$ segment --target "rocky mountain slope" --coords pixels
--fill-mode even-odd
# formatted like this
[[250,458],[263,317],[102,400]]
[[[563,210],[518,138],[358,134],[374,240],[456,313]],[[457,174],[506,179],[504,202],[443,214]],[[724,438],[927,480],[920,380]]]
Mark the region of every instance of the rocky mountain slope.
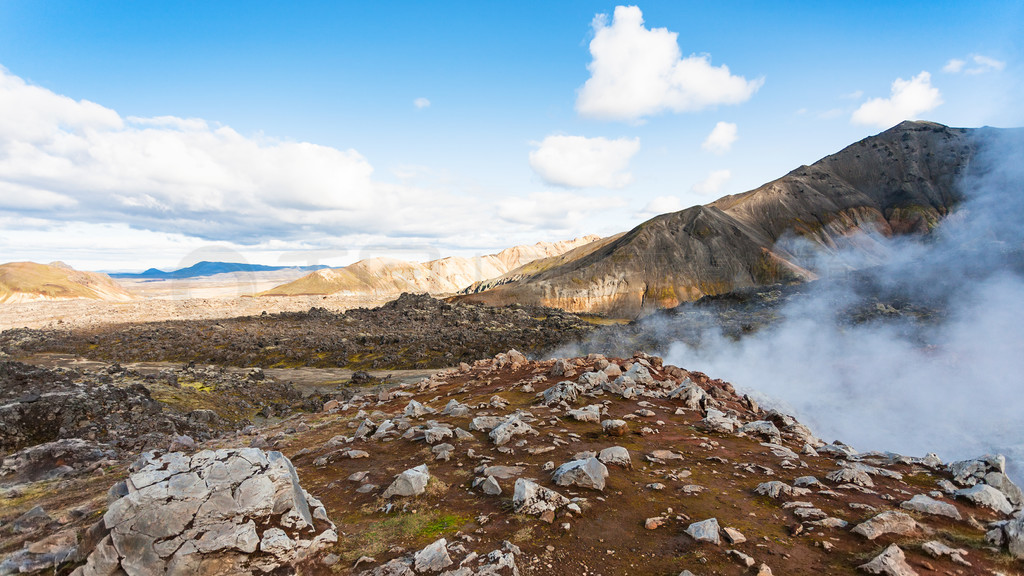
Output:
[[[805,574],[1021,574],[1024,555],[1024,495],[1006,475],[999,455],[946,464],[933,455],[911,457],[888,453],[861,453],[838,441],[824,442],[790,416],[762,408],[724,382],[641,353],[628,358],[584,357],[532,362],[514,350],[437,374],[414,384],[365,391],[265,426],[195,442],[189,437],[167,437],[167,446],[139,455],[127,448],[67,439],[7,454],[0,472],[0,572],[53,572],[146,574],[175,567],[183,573],[282,574],[446,575]],[[53,475],[30,475],[44,457],[68,463]]]
[[50,300],[62,300],[82,298],[109,301],[127,301],[133,299],[132,295],[107,275],[94,272],[77,271],[62,263],[55,262],[48,265],[29,262],[13,262],[0,265],[0,303],[15,303]]
[[963,199],[956,182],[983,143],[977,130],[952,128],[928,122],[907,122],[852,145],[809,166],[800,167],[781,178],[746,193],[725,197],[709,204],[655,217],[630,231],[557,258],[535,262],[495,280],[475,286],[462,299],[499,305],[512,302],[543,304],[575,312],[595,312],[629,319],[650,311],[745,287],[813,278],[816,272],[805,265],[818,252],[858,246],[849,240],[861,232],[886,235],[928,232]]
[[364,295],[397,295],[404,292],[439,294],[452,294],[478,281],[500,276],[518,267],[538,259],[555,256],[597,240],[598,236],[588,236],[571,240],[555,242],[539,242],[533,245],[516,246],[497,253],[474,258],[450,257],[419,263],[381,257],[362,260],[344,268],[315,271],[299,279],[264,292],[262,296],[281,296],[323,294]]

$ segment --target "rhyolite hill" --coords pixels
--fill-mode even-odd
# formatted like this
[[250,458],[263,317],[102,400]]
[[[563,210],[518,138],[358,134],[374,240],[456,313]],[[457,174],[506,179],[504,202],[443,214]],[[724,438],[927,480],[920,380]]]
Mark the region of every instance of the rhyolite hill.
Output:
[[462,299],[496,305],[518,302],[555,307],[578,313],[596,313],[630,319],[660,308],[668,308],[706,296],[766,284],[814,279],[814,272],[806,268],[807,251],[832,250],[848,245],[847,239],[862,231],[886,236],[928,233],[964,199],[957,182],[985,141],[978,136],[998,130],[952,128],[930,122],[907,122],[853,144],[838,152],[748,192],[721,198],[711,203],[655,217],[633,229],[549,259],[532,262],[497,279],[473,286]]

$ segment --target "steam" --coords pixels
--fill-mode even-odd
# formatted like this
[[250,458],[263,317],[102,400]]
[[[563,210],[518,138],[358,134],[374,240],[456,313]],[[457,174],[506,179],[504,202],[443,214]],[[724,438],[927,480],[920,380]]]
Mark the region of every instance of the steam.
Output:
[[590,343],[590,350],[622,355],[623,342],[659,352],[667,362],[729,381],[764,404],[794,415],[825,440],[841,440],[861,451],[875,450],[914,455],[936,452],[947,462],[991,453],[1004,453],[1013,478],[1024,481],[1024,132],[981,129],[978,152],[959,182],[964,201],[928,238],[886,238],[876,234],[850,239],[846,249],[825,256],[815,247],[815,261],[805,263],[822,274],[823,280],[794,288],[797,294],[781,296],[785,303],[761,316],[778,318],[757,332],[739,337],[736,326],[722,325],[723,316],[704,306],[689,306],[675,315],[653,315],[632,328],[633,338],[611,337]]
[[[792,299],[779,313],[783,320],[746,338],[731,339],[712,329],[696,343],[672,342],[662,351],[669,362],[723,378],[767,405],[794,414],[826,440],[839,439],[861,450],[878,450],[920,455],[934,451],[947,461],[997,452],[1007,455],[1013,477],[1024,480],[1024,215],[1024,139],[1019,132],[981,130],[978,153],[959,184],[966,201],[926,240],[871,238],[858,244],[871,246],[870,259],[881,264],[857,274],[857,281],[823,281],[810,286],[804,297]],[[934,309],[938,318],[922,322],[912,315],[898,313],[879,301],[877,309],[890,313],[891,319],[853,323],[843,312],[864,304],[865,284],[875,293],[913,302],[906,310]],[[864,250],[847,250],[818,259],[813,265],[820,271],[844,270],[852,261],[864,265]],[[664,319],[651,321],[645,329],[665,333]]]

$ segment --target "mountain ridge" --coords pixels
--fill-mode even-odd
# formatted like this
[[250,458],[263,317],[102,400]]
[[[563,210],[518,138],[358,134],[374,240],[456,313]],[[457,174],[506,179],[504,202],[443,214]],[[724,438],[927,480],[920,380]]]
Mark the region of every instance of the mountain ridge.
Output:
[[61,262],[42,264],[31,262],[12,262],[0,265],[0,304],[53,300],[64,300],[81,298],[110,301],[129,301],[135,298],[107,274],[76,270]]
[[593,251],[568,259],[533,262],[532,269],[515,270],[456,298],[495,305],[517,302],[556,307],[577,313],[596,313],[630,319],[705,296],[766,284],[813,279],[817,275],[803,263],[815,252],[839,250],[859,231],[886,236],[928,232],[963,199],[955,183],[979,148],[978,129],[952,128],[930,122],[906,122],[855,143],[808,166],[802,166],[755,189],[676,212],[656,216]]

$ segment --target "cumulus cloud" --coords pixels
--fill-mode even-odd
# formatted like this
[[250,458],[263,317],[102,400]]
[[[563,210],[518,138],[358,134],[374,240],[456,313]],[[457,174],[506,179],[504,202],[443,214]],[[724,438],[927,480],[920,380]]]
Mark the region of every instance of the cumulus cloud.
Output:
[[919,115],[931,111],[943,103],[940,91],[931,85],[931,76],[927,71],[923,71],[909,80],[898,78],[892,83],[890,98],[873,98],[863,103],[853,114],[851,119],[852,123],[889,127],[905,120],[917,119]]
[[710,56],[706,54],[683,57],[677,41],[678,34],[665,28],[645,28],[641,10],[635,6],[616,6],[610,26],[606,15],[600,14],[593,21],[594,37],[590,44],[592,60],[588,66],[591,76],[579,91],[576,106],[582,116],[614,120],[635,120],[667,110],[675,112],[691,112],[722,104],[736,104],[748,101],[763,83],[763,79],[751,80],[732,74],[727,66],[712,66]]
[[711,196],[719,194],[723,187],[731,178],[731,172],[726,169],[711,171],[705,179],[693,185],[692,190],[698,194]]
[[417,109],[421,109],[425,108],[430,107],[431,103],[430,100],[424,97],[420,97],[413,100],[413,104]]
[[553,135],[536,144],[536,149],[529,153],[529,165],[546,183],[573,188],[597,187],[606,188],[621,188],[633,182],[633,176],[628,170],[630,160],[640,148],[639,138],[606,139],[602,137],[590,138],[581,136]]
[[717,154],[723,154],[729,151],[732,145],[738,138],[737,133],[737,124],[720,121],[715,126],[702,144],[702,148]]
[[964,73],[970,75],[977,75],[992,71],[1002,71],[1005,67],[1005,62],[983,55],[975,54],[968,57],[973,64],[970,68],[967,60],[954,58],[949,60],[943,68],[943,72],[954,74]]

